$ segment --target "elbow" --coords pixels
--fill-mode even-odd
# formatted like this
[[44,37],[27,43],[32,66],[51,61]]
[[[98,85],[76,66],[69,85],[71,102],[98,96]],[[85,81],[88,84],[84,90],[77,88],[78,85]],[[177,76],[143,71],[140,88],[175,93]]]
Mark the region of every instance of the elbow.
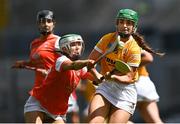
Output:
[[144,51],[141,55],[142,62],[143,61],[145,61],[150,63],[153,62],[154,59],[151,53]]
[[151,56],[153,55],[149,56],[149,62],[153,62],[154,60],[153,56]]

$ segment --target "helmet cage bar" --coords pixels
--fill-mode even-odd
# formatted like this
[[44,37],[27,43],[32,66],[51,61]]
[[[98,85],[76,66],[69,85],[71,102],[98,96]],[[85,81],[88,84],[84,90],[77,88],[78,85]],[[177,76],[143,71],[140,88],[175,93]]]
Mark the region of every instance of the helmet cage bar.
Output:
[[71,52],[71,49],[70,46],[71,48],[70,44],[74,42],[81,42],[83,49],[82,47],[81,56],[84,51],[85,47],[85,46],[84,42],[81,36],[76,34],[68,34],[63,36],[62,36],[59,41],[59,44],[60,50],[63,54],[65,52],[63,48],[66,48],[67,52],[66,50],[67,54],[69,54],[70,56]]

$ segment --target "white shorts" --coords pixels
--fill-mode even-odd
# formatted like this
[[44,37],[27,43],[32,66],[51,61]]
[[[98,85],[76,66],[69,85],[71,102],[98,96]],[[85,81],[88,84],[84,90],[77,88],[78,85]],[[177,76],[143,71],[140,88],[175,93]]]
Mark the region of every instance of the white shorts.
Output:
[[74,98],[72,94],[71,94],[69,98],[68,104],[68,108],[67,113],[74,112],[79,112],[79,106],[78,106],[76,98]]
[[135,86],[135,84],[124,84],[118,83],[111,81],[105,81],[101,83],[96,90],[96,93],[99,93],[105,97],[110,103],[118,108],[119,108],[128,112],[131,114],[133,114],[135,110],[137,99],[137,94]]
[[156,90],[154,83],[150,80],[149,76],[140,76],[139,79],[135,84],[136,88],[137,88],[138,100],[139,101],[148,101],[146,102],[155,101],[159,101],[159,96]]
[[39,111],[46,113],[47,115],[48,116],[54,119],[55,120],[64,120],[62,121],[66,122],[66,115],[56,115],[49,113],[46,109],[42,107],[38,101],[39,100],[37,100],[32,96],[31,95],[24,106],[24,113],[28,112]]

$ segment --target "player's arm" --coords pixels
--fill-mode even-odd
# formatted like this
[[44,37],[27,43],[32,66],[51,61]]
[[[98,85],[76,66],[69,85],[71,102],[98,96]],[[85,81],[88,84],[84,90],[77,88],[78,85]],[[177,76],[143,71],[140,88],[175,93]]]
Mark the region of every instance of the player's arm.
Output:
[[153,58],[152,54],[144,50],[142,50],[141,55],[141,61],[140,66],[142,66],[153,62]]
[[119,72],[115,73],[112,75],[111,76],[112,79],[117,81],[118,82],[129,84],[134,82],[136,79],[134,78],[138,78],[136,76],[137,72],[137,68],[139,67],[141,60],[141,51],[139,47],[135,46],[130,50],[130,52],[127,60],[127,64],[131,67],[131,71],[123,75],[120,73]]
[[[21,63],[20,61],[18,64],[12,66],[12,68],[20,68],[20,69],[27,69],[28,70],[36,71],[41,73],[46,76],[48,74],[48,71],[46,69],[43,69],[43,68],[37,68],[37,67],[29,66],[29,65],[19,64],[19,63]],[[19,64],[19,65],[18,64]]]
[[88,60],[79,60],[73,61],[67,60],[69,61],[64,61],[62,64],[62,69],[66,71],[67,70],[77,70],[81,69],[86,66],[88,65],[92,65],[94,62],[94,60],[86,59]]
[[[91,76],[92,74],[94,79],[93,80],[98,83],[102,82],[101,81],[100,78],[103,76],[95,69],[97,68],[93,67],[88,66],[88,69],[91,74]],[[88,58],[96,61],[102,54],[95,49],[93,49]]]
[[132,71],[131,71],[126,74],[119,73],[117,70],[114,74],[110,75],[108,72],[105,76],[105,78],[108,79],[108,78],[117,82],[128,84],[135,82],[134,81],[135,72],[137,71],[137,68],[133,67],[131,67]]
[[37,64],[35,62],[28,60],[19,60],[15,62],[11,67],[12,68],[25,68],[27,66],[32,67],[36,67]]

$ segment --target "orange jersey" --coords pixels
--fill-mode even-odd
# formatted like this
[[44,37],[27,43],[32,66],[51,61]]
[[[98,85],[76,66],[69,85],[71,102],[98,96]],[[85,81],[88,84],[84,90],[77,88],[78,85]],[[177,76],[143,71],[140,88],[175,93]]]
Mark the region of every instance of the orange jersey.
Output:
[[33,89],[32,94],[40,103],[40,104],[52,114],[58,115],[60,114],[64,115],[67,111],[68,107],[68,102],[70,94],[74,91],[80,81],[80,79],[85,79],[88,73],[87,72],[87,68],[85,68],[78,70],[70,70],[64,71],[62,68],[63,63],[66,61],[71,61],[65,56],[60,56],[55,63],[55,64],[50,70],[47,76],[42,85]]
[[149,76],[149,74],[145,66],[141,66],[138,68],[138,72],[139,76]]
[[[49,69],[54,63],[57,57],[57,55],[55,51],[55,46],[57,42],[58,42],[60,37],[56,35],[52,34],[51,34],[47,37],[48,38],[43,41],[38,38],[32,41],[30,49],[31,49],[30,55],[30,59],[31,61],[36,63],[35,67],[40,68]],[[34,87],[39,86],[42,82],[44,79],[44,75],[43,77],[42,73],[36,71],[35,74],[35,78]]]
[[[129,65],[134,67],[138,67],[140,63],[141,59],[141,50],[137,43],[133,38],[132,35],[129,40],[125,43],[124,44],[123,48],[115,48],[115,50],[107,55],[103,58],[100,64],[101,64],[101,73],[104,74],[109,71],[110,71],[114,68],[114,64],[116,60],[121,60],[125,62]],[[95,49],[99,52],[103,54],[106,50],[110,48],[110,46],[115,42],[117,35],[116,37],[116,33],[111,33],[104,35],[100,40],[95,47]],[[137,80],[138,76],[138,73],[136,73],[136,75],[134,79]]]

